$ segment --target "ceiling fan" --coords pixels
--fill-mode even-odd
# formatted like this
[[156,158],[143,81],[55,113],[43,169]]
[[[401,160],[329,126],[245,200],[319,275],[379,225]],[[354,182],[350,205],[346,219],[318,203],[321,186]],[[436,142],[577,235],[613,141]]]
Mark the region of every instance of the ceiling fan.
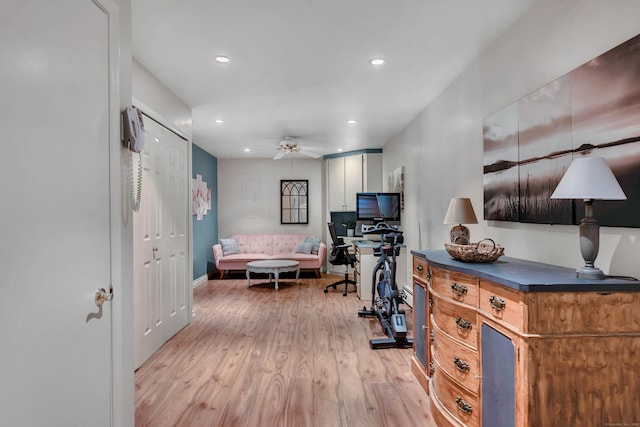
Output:
[[318,158],[322,156],[321,154],[311,151],[300,145],[296,142],[296,138],[289,136],[284,136],[277,147],[278,152],[276,154],[273,159],[276,160],[283,158],[286,155],[295,153],[299,153],[306,156],[314,158]]

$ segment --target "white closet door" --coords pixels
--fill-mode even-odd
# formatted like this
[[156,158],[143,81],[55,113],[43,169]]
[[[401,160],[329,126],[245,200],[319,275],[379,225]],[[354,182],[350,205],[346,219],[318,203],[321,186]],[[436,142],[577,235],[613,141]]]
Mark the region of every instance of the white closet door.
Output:
[[143,162],[143,184],[141,208],[134,216],[134,361],[136,369],[171,337],[190,322],[191,282],[188,277],[188,226],[190,207],[188,165],[188,143],[156,122],[145,116],[146,143],[142,154]]

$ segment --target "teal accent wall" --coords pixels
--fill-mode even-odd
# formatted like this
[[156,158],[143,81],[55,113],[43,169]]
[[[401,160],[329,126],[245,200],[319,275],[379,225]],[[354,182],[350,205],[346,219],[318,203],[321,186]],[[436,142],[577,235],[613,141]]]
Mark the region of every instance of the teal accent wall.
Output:
[[198,221],[196,216],[192,214],[193,228],[193,278],[194,280],[203,276],[214,269],[212,247],[218,240],[218,211],[217,158],[213,156],[195,144],[192,144],[192,178],[195,179],[197,174],[201,175],[203,181],[207,183],[207,187],[211,189],[211,196],[212,200],[211,205],[212,209],[205,214],[202,220]]

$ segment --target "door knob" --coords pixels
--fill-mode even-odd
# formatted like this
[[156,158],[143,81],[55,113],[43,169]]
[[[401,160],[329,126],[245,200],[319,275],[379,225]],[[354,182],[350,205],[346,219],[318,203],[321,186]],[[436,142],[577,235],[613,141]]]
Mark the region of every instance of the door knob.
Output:
[[109,285],[109,289],[108,293],[104,288],[99,288],[95,293],[95,302],[96,306],[101,307],[105,301],[109,301],[112,300],[113,296],[113,289],[112,285]]

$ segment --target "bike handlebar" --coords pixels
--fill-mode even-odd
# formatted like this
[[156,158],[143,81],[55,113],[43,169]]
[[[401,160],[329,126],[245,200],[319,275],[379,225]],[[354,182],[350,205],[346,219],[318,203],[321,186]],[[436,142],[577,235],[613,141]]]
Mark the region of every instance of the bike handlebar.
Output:
[[384,222],[381,222],[373,226],[362,225],[362,235],[369,234],[383,234],[396,233],[402,235],[403,232],[401,231],[399,226],[395,225],[390,225]]

